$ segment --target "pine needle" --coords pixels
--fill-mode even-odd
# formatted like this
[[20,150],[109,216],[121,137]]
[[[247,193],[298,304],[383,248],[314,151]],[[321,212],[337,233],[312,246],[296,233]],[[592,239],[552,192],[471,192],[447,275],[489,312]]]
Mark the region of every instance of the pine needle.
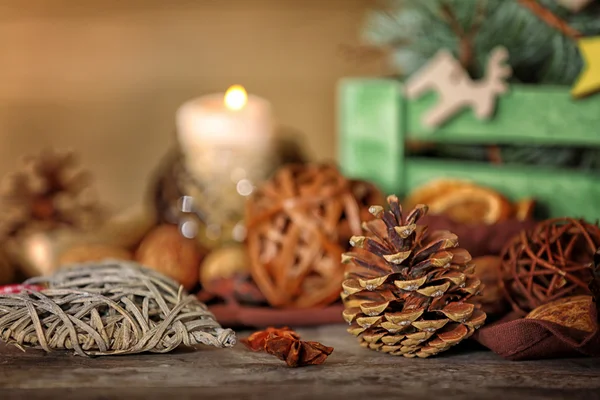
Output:
[[[495,46],[502,45],[508,49],[511,56],[509,62],[514,71],[513,80],[526,83],[572,84],[581,70],[582,61],[575,41],[541,19],[518,0],[389,0],[386,8],[372,11],[368,16],[363,31],[363,39],[369,44],[394,48],[392,62],[399,75],[410,75],[421,67],[441,48],[450,48],[456,57],[460,57],[461,36],[473,31],[473,65],[469,68],[475,77],[482,74],[488,54]],[[565,22],[575,31],[581,32],[585,36],[600,34],[600,3],[592,4],[580,13],[572,13],[561,7],[553,0],[537,0],[548,11]]]

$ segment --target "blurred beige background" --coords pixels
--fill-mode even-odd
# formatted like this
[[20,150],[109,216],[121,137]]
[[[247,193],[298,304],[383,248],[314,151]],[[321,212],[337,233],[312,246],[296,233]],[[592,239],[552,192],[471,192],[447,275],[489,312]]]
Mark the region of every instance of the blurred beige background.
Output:
[[309,155],[317,160],[334,158],[335,154],[335,84],[341,76],[379,74],[382,62],[374,59],[358,62],[341,55],[340,47],[355,43],[369,0],[4,0],[0,1],[0,174],[15,168],[19,155],[36,151],[45,146],[70,147],[80,152],[83,160],[95,173],[102,197],[117,207],[130,205],[142,196],[147,178],[173,139],[174,113],[183,101],[202,94],[225,90],[230,84],[241,83],[251,92],[272,100],[279,123],[303,133]]

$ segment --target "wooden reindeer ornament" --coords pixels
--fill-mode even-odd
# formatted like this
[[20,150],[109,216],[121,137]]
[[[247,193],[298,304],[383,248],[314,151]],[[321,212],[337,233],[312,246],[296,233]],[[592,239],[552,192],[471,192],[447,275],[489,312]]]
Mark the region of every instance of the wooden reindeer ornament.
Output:
[[485,75],[482,79],[474,81],[448,50],[442,49],[421,69],[408,80],[405,87],[407,98],[414,99],[431,90],[437,91],[439,95],[439,101],[431,110],[424,115],[423,124],[428,127],[438,127],[463,108],[469,106],[473,109],[475,116],[481,120],[488,119],[493,115],[497,96],[507,91],[508,87],[506,81],[512,73],[510,66],[504,64],[508,57],[508,51],[501,46],[493,50],[488,61]]

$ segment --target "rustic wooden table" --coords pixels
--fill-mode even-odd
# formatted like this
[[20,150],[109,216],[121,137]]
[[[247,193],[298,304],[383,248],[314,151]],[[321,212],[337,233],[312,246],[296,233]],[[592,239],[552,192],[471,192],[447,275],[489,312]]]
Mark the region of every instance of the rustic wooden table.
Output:
[[0,399],[110,399],[115,398],[138,399],[223,399],[238,398],[251,399],[282,398],[286,400],[305,399],[435,399],[508,399],[512,398],[535,399],[600,399],[600,359],[583,358],[525,362],[508,362],[489,352],[467,346],[453,349],[444,355],[428,359],[408,359],[382,354],[360,348],[342,325],[299,330],[305,340],[317,340],[336,349],[324,365],[292,369],[270,355],[250,352],[240,345],[228,350],[205,348],[194,351],[181,350],[165,355],[154,354],[87,359],[62,353],[45,354],[37,351],[23,353],[12,347],[0,346]]

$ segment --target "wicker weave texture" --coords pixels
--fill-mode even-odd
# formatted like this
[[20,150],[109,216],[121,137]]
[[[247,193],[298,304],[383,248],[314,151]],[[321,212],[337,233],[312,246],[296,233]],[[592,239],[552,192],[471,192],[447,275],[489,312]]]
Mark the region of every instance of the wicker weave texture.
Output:
[[587,221],[564,217],[546,220],[539,223],[530,231],[523,231],[507,243],[502,253],[502,277],[501,282],[506,296],[515,311],[524,315],[540,306],[564,297],[590,293],[588,286],[592,279],[592,263],[595,251],[600,245],[600,227]]
[[342,254],[347,248],[350,237],[361,234],[361,221],[372,216],[367,211],[372,202],[384,201],[381,194],[373,185],[366,182],[349,180],[342,175],[335,166],[328,164],[299,164],[284,167],[256,191],[246,204],[247,243],[252,277],[271,306],[279,308],[300,308],[323,307],[337,300],[344,275],[344,266],[339,262]]
[[24,283],[44,285],[45,289],[39,292],[26,292],[10,295],[0,295],[0,339],[21,348],[29,347],[38,348],[48,351],[59,349],[73,350],[77,355],[88,356],[131,354],[145,352],[166,353],[181,345],[190,346],[202,344],[218,347],[232,347],[236,341],[234,332],[229,329],[223,329],[204,305],[193,296],[186,294],[181,286],[163,275],[132,262],[108,260],[78,265],[62,270],[49,277],[36,277]]

